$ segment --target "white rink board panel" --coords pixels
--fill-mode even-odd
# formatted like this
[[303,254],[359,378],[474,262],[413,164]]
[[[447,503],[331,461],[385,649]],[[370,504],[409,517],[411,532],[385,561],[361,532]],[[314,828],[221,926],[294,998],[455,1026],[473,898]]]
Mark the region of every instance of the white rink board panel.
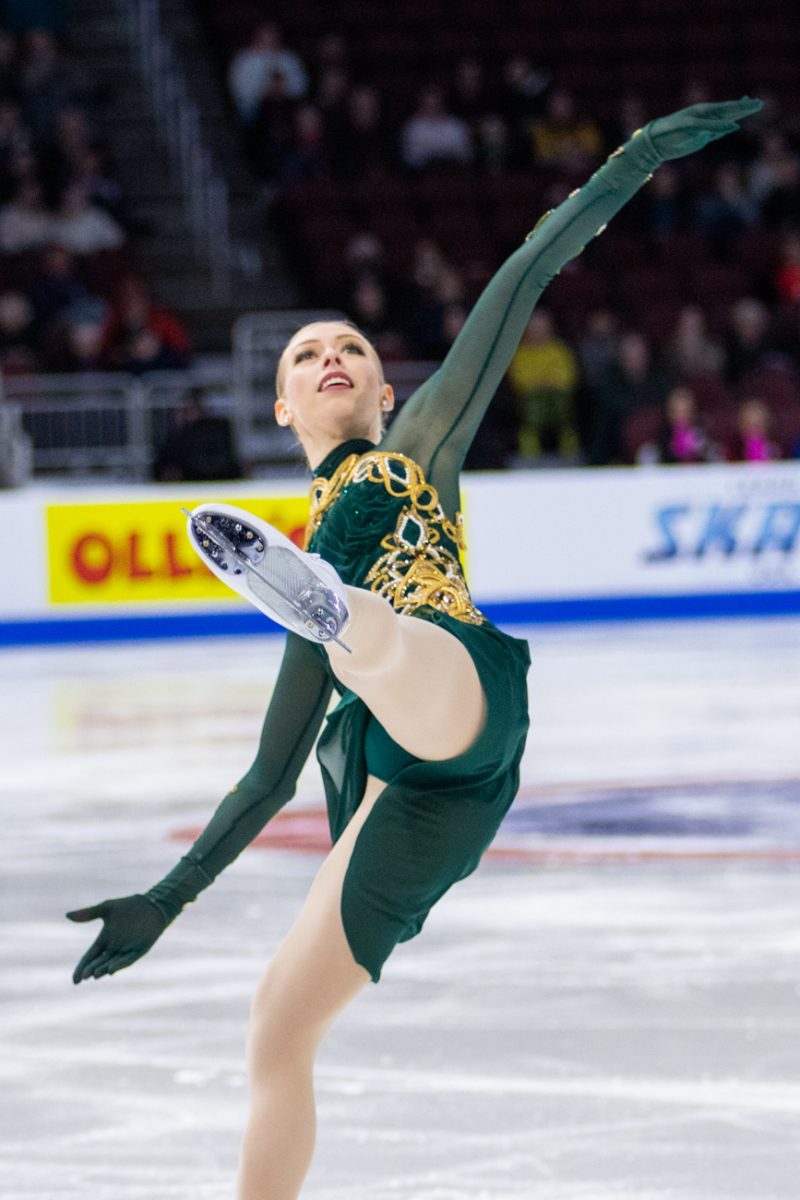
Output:
[[[699,614],[681,601],[708,601],[702,612],[776,612],[800,612],[800,461],[771,464],[466,474],[463,485],[468,579],[474,599],[493,618],[504,621]],[[105,624],[105,638],[120,620],[119,636],[141,636],[148,621],[151,636],[180,635],[182,615],[209,622],[207,632],[254,632],[252,610],[210,577],[188,547],[180,507],[215,499],[252,506],[293,536],[300,538],[307,510],[305,479],[286,478],[229,484],[98,487],[39,486],[0,495],[0,537],[5,570],[0,602],[0,641],[59,640],[80,626],[82,638],[93,638],[92,621]],[[185,632],[206,632],[199,624]]]
[[733,465],[544,472],[469,477],[465,488],[471,589],[480,601],[526,600],[545,597],[637,596],[793,589],[800,587],[800,464],[793,462],[763,466]]

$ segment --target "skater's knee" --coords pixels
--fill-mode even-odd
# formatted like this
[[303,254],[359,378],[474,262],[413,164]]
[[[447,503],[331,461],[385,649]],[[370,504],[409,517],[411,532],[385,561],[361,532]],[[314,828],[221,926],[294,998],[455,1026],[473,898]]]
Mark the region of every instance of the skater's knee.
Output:
[[261,992],[262,1003],[253,1003],[248,1034],[248,1053],[251,1081],[256,1085],[265,1083],[288,1070],[293,1071],[312,1065],[315,1052],[324,1032],[324,1028],[319,1021],[305,1019],[303,1012],[293,1011],[284,1004],[277,1002],[271,1006],[268,992]]

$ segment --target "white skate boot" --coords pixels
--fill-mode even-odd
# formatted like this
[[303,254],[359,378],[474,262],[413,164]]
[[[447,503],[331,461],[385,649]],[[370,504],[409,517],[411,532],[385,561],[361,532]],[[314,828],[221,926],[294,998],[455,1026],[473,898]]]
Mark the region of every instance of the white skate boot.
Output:
[[336,571],[318,556],[302,551],[276,529],[247,511],[222,503],[200,505],[191,512],[182,508],[188,517],[187,532],[192,545],[207,567],[221,580],[277,623],[307,639],[316,642],[334,641],[348,649],[339,639],[350,623],[343,585]]

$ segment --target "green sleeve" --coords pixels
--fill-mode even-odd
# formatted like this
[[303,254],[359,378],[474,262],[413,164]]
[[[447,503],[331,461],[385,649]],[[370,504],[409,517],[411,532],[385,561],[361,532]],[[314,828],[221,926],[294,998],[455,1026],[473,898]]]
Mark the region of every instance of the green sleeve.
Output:
[[520,248],[503,264],[484,290],[439,370],[409,398],[380,445],[382,449],[402,452],[417,461],[437,489],[446,512],[453,513],[458,507],[458,474],[469,447],[490,402],[509,365],[534,306],[545,288],[565,263],[579,254],[585,246],[644,184],[662,160],[646,127],[609,158],[584,186],[541,220]]
[[204,830],[187,853],[164,879],[146,893],[168,921],[172,920],[256,837],[273,815],[292,798],[300,772],[310,753],[327,708],[333,686],[319,649],[304,639],[289,633],[280,670],[263,726],[258,752],[252,766],[221,803]]

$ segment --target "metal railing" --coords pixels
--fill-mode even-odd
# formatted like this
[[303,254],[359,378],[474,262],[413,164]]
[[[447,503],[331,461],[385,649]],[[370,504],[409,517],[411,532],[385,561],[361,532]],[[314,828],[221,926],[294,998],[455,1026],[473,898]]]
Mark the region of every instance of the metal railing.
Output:
[[[327,311],[285,310],[242,315],[232,327],[232,359],[198,364],[189,370],[155,371],[138,376],[120,372],[94,372],[7,377],[2,388],[3,403],[20,409],[24,432],[32,443],[34,473],[91,474],[136,482],[150,479],[159,449],[176,426],[175,418],[191,392],[199,392],[206,401],[209,416],[225,416],[231,420],[239,456],[251,476],[278,468],[296,468],[306,460],[292,430],[278,426],[274,417],[274,379],[280,355],[291,336],[302,326],[314,320],[339,319],[340,313]],[[412,360],[387,363],[385,371],[400,404],[434,371],[439,364]]]
[[208,261],[211,270],[213,291],[216,298],[224,302],[231,300],[234,256],[230,224],[229,192],[227,182],[214,165],[212,156],[204,141],[198,105],[191,98],[186,75],[171,41],[162,28],[160,0],[117,0],[117,8],[126,19],[130,38],[160,136],[168,152],[178,179],[197,254]]
[[29,479],[33,466],[33,452],[31,440],[24,431],[22,410],[19,406],[8,401],[3,394],[0,398],[0,488],[12,488],[21,486]]
[[164,371],[137,377],[122,373],[95,372],[14,377],[5,380],[5,397],[22,411],[22,425],[33,445],[33,470],[37,473],[59,473],[78,476],[92,474],[135,482],[150,479],[153,465],[160,446],[175,426],[175,415],[183,406],[190,391],[197,388],[207,396],[210,414],[233,417],[233,397],[229,388],[203,384],[197,374],[189,371]]

